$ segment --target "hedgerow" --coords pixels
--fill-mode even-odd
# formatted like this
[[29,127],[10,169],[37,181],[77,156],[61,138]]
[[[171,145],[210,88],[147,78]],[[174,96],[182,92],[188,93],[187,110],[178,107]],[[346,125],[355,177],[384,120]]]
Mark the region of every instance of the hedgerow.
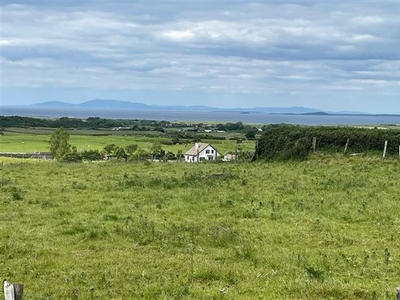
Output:
[[347,127],[332,127],[320,126],[310,127],[282,124],[277,125],[271,125],[267,127],[257,144],[255,157],[264,159],[268,161],[275,160],[286,160],[290,159],[303,160],[307,158],[312,149],[312,140],[316,137],[316,149],[331,152],[343,151],[348,140],[348,152],[361,152],[382,151],[385,141],[388,141],[387,155],[394,155],[398,153],[400,142],[400,131],[396,130],[388,130]]

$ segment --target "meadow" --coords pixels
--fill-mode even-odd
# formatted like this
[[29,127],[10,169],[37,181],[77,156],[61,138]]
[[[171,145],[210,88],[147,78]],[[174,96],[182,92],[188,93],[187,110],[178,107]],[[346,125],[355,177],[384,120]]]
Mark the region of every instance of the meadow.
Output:
[[[114,144],[120,147],[125,147],[131,144],[137,144],[139,149],[148,150],[151,144],[159,141],[166,152],[170,151],[176,154],[179,150],[184,153],[194,145],[189,141],[183,141],[179,143],[171,145],[171,139],[161,134],[158,135],[153,132],[115,131],[107,130],[75,130],[71,129],[67,131],[70,135],[69,143],[76,147],[78,151],[91,150],[95,149],[102,150],[107,144]],[[4,131],[0,138],[0,152],[44,152],[49,151],[49,144],[50,138],[55,129],[46,128],[38,129],[12,128]],[[236,140],[228,139],[238,135],[234,133],[229,134],[225,133],[214,133],[214,135],[222,137],[219,139],[203,139],[202,142],[211,143],[223,155],[230,151],[235,151],[236,144]],[[249,140],[244,140],[241,145],[243,151],[254,151],[255,145],[255,141]]]
[[144,162],[130,163],[112,161],[93,163],[57,163],[52,161],[1,159],[0,200],[0,259],[2,278],[24,283],[24,299],[302,299],[394,299],[394,288],[400,283],[400,249],[397,238],[400,229],[399,202],[400,181],[399,162],[393,159],[383,161],[373,157],[346,157],[339,155],[317,153],[304,162],[206,163],[197,164]]

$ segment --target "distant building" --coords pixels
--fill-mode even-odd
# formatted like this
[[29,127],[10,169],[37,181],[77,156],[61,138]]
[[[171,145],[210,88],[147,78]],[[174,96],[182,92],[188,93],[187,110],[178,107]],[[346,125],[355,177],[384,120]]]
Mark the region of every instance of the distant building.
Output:
[[185,161],[188,162],[198,162],[205,161],[216,160],[220,155],[217,151],[211,144],[205,143],[195,143],[194,146],[185,153]]
[[196,127],[184,127],[179,130],[182,132],[197,132],[198,130],[198,128]]
[[115,127],[111,129],[114,130],[118,130],[116,131],[121,130],[130,130],[133,128],[131,127]]
[[235,154],[228,153],[224,156],[223,161],[235,161],[237,158]]

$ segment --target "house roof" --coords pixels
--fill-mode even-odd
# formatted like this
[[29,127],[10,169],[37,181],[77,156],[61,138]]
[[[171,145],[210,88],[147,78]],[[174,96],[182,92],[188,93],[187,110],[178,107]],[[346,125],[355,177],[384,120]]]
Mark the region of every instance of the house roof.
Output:
[[[215,148],[210,144],[209,143],[195,143],[195,145],[186,152],[185,155],[190,155],[194,156],[201,152],[208,146],[212,147],[215,151]],[[197,144],[198,148],[196,150],[196,144]]]

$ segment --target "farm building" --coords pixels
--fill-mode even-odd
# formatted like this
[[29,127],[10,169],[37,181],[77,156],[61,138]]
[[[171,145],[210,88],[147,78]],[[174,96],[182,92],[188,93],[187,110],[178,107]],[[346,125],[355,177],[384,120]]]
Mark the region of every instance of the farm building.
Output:
[[216,160],[220,155],[217,151],[211,144],[205,143],[195,143],[194,146],[185,153],[185,161],[188,162],[199,162],[209,160]]
[[223,158],[223,161],[236,161],[237,159],[237,155],[231,153],[227,153]]

